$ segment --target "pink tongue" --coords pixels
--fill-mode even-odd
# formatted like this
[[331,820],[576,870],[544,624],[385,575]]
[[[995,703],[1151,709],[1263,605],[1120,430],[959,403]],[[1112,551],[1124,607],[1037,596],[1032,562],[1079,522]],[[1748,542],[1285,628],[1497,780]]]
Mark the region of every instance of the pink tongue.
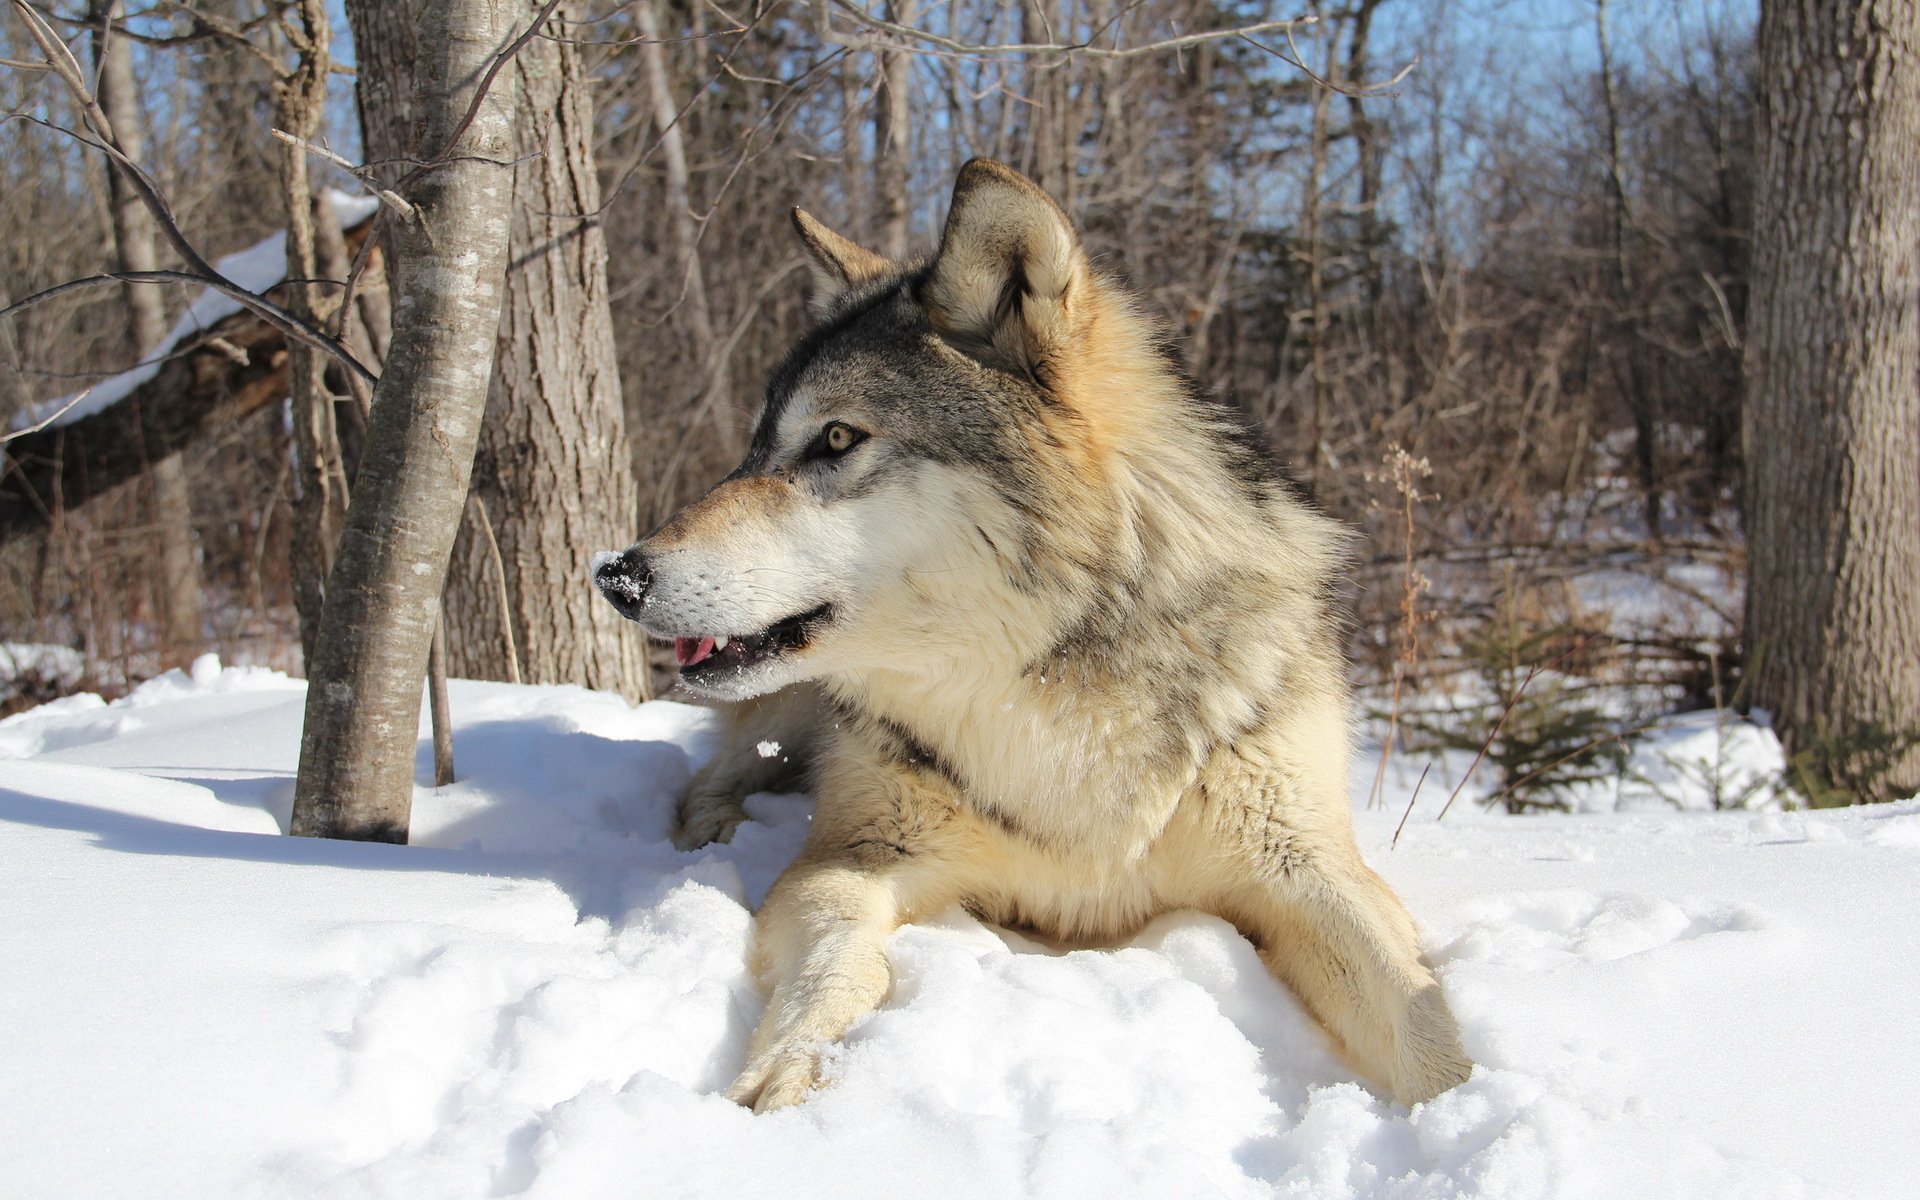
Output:
[[711,656],[714,651],[715,640],[712,636],[697,638],[679,637],[675,639],[675,652],[678,665],[685,667],[697,664]]

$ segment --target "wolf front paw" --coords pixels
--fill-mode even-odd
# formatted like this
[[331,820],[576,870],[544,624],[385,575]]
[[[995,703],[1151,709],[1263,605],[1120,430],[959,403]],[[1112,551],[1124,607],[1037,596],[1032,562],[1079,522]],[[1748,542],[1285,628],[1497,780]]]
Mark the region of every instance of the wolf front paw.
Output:
[[729,841],[747,816],[739,797],[709,793],[690,792],[682,796],[677,806],[671,837],[676,848],[683,851],[694,850],[711,843]]
[[763,1113],[797,1104],[820,1083],[820,1055],[817,1048],[803,1045],[774,1046],[756,1057],[727,1090],[728,1098],[759,1113]]
[[1438,986],[1434,984],[1414,995],[1403,1030],[1393,1086],[1396,1101],[1409,1105],[1427,1101],[1466,1081],[1474,1066],[1461,1047],[1457,1022],[1448,1008]]
[[1467,1081],[1473,1069],[1473,1063],[1462,1052],[1454,1052],[1410,1065],[1394,1083],[1395,1100],[1409,1106],[1430,1100]]

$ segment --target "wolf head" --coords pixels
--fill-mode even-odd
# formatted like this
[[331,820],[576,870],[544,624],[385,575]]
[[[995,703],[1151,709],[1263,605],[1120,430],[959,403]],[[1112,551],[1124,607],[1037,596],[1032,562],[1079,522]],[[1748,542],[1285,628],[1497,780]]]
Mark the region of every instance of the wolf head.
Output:
[[1090,263],[1068,218],[1040,188],[1005,166],[976,159],[960,171],[938,252],[924,263],[897,264],[856,246],[797,209],[792,217],[816,275],[810,307],[816,324],[772,377],[745,462],[707,495],[624,553],[595,556],[595,582],[610,603],[656,636],[673,639],[685,684],[717,698],[744,698],[809,678],[884,670],[939,672],[964,659],[1025,663],[1105,610],[1137,600],[1152,548],[1136,498],[1142,487],[1181,490],[1180,475],[1222,477],[1242,495],[1274,487],[1234,416],[1194,397],[1163,337]]

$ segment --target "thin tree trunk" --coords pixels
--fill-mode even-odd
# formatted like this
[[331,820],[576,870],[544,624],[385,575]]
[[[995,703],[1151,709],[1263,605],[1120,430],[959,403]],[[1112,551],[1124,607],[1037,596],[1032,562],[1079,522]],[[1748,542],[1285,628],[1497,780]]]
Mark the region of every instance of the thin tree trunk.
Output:
[[647,75],[649,99],[665,171],[667,193],[665,197],[683,276],[687,309],[697,360],[709,367],[716,339],[698,243],[698,226],[693,214],[690,177],[684,134],[678,122],[679,107],[672,92],[657,13],[652,0],[637,0],[634,9],[636,24],[645,40],[641,46],[642,66]]
[[1920,732],[1920,311],[1916,310],[1920,241],[1920,4],[1913,0],[1763,3],[1760,32],[1762,162],[1755,226],[1744,428],[1748,536],[1747,648],[1753,704],[1770,709],[1790,753],[1817,759],[1830,781],[1861,799],[1895,799],[1920,789]]
[[[913,56],[909,49],[885,49],[880,52],[879,92],[875,105],[875,174],[877,251],[896,261],[904,261],[909,254],[910,108]],[[899,25],[911,26],[917,14],[916,0],[894,0],[888,6],[888,19]]]
[[1661,500],[1656,467],[1657,416],[1654,398],[1643,373],[1628,235],[1630,223],[1608,13],[1608,0],[1595,0],[1595,24],[1606,127],[1609,225],[1609,250],[1612,260],[1611,279],[1615,317],[1626,352],[1616,371],[1634,425],[1636,466],[1641,489],[1645,535],[1656,542],[1662,537]]
[[[159,651],[164,664],[181,664],[198,652],[202,639],[200,580],[186,467],[180,452],[152,456],[147,469],[154,515]],[[134,77],[128,38],[110,31],[108,23],[117,16],[118,0],[94,0],[90,14],[95,61],[98,73],[97,98],[127,157],[137,164],[144,161],[146,126]],[[117,165],[107,167],[110,209],[120,269],[131,272],[156,270],[158,265],[151,218]],[[124,293],[129,319],[128,347],[135,359],[159,348],[169,331],[159,290],[148,286],[126,285]]]
[[427,681],[432,734],[435,787],[447,787],[456,782],[448,691],[446,623],[443,610],[434,628],[430,645]]
[[[325,585],[347,509],[346,478],[335,419],[334,402],[325,385],[323,356],[302,342],[289,347],[290,413],[297,464],[290,569],[304,661],[311,672],[324,603]],[[304,141],[313,139],[322,122],[330,64],[330,24],[322,0],[301,0],[297,7],[296,60],[292,72],[275,82],[275,119],[279,128]],[[320,275],[307,151],[282,141],[279,146],[283,204],[287,215],[286,258],[288,280],[311,280]],[[297,316],[311,320],[328,305],[310,284],[291,283],[285,301]]]
[[504,285],[512,207],[512,94],[505,86],[477,94],[485,69],[527,22],[527,7],[498,0],[425,0],[419,18],[413,109],[418,130],[413,158],[424,164],[405,190],[416,219],[396,223],[391,279],[397,295],[392,352],[376,393],[365,451],[334,570],[310,676],[292,823],[294,834],[404,842],[407,837],[423,676],[439,609],[446,568],[464,502],[490,378]]
[[497,361],[475,468],[474,511],[483,509],[497,538],[497,550],[477,520],[465,521],[450,570],[447,600],[449,667],[456,676],[541,683],[577,683],[642,700],[651,694],[644,637],[588,586],[584,563],[591,550],[628,544],[638,532],[637,491],[625,425],[606,274],[606,246],[596,214],[602,203],[593,158],[593,107],[580,48],[568,42],[537,38],[522,50],[498,86],[511,87],[516,106],[516,173],[511,265],[499,329]]
[[1366,98],[1361,89],[1367,84],[1371,23],[1380,0],[1361,0],[1354,8],[1353,25],[1344,72],[1345,80],[1354,90],[1347,96],[1349,116],[1357,163],[1357,229],[1363,261],[1365,312],[1362,318],[1370,332],[1374,351],[1379,352],[1385,278],[1383,251],[1386,239],[1379,209],[1383,158],[1378,133],[1366,110]]
[[[1329,154],[1332,89],[1318,85],[1313,93],[1307,185],[1303,191],[1302,229],[1305,242],[1308,300],[1308,356],[1310,393],[1305,470],[1308,486],[1318,489],[1326,420],[1330,409],[1330,384],[1326,342],[1330,318],[1325,279],[1326,256],[1323,195]],[[1335,68],[1334,39],[1329,33],[1322,70],[1330,77]]]
[[[682,426],[681,438],[691,437],[696,423],[703,414],[711,415],[715,431],[725,436],[721,427],[726,405],[709,402],[710,398],[726,399],[731,391],[730,373],[720,352],[699,247],[699,229],[692,210],[691,186],[684,135],[678,121],[679,109],[673,94],[661,40],[661,29],[653,0],[635,0],[635,22],[645,40],[640,47],[654,124],[659,135],[666,190],[665,200],[676,248],[694,360],[702,368],[706,382],[697,395],[688,398],[688,419]],[[654,485],[652,509],[664,508],[673,492],[680,457],[676,455]]]

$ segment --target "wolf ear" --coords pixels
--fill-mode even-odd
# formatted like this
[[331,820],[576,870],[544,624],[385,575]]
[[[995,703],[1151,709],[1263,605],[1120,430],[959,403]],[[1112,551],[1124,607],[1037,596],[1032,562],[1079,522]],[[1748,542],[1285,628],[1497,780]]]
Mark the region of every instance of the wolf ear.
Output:
[[989,355],[1016,369],[1033,373],[1068,343],[1081,322],[1090,271],[1084,251],[1065,213],[1045,192],[1021,174],[997,162],[978,158],[967,163],[958,174],[941,244],[920,294],[935,328],[966,348]]
[[816,320],[823,318],[839,297],[853,287],[896,271],[895,264],[839,235],[806,212],[796,207],[790,211],[792,222],[807,252],[813,278],[808,300],[809,311]]

